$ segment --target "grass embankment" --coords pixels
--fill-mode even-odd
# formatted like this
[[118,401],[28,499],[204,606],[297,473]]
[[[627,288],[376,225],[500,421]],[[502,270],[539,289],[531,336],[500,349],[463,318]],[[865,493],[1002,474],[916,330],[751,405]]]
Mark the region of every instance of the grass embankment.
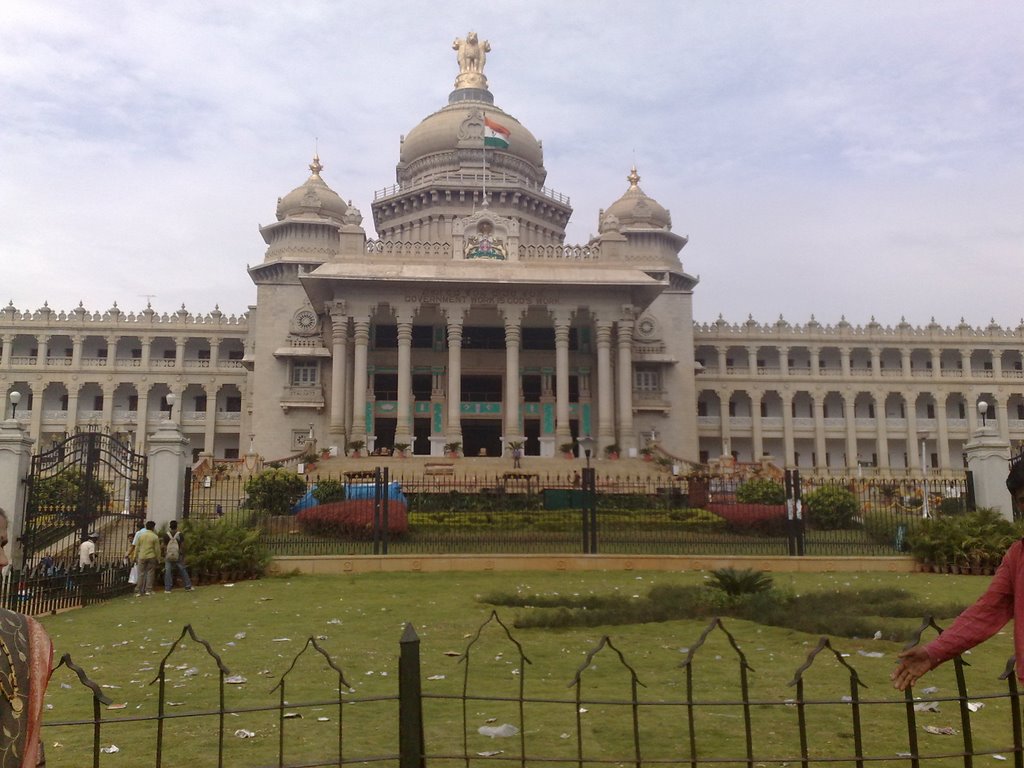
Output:
[[[406,621],[413,624],[422,642],[422,683],[427,694],[460,695],[466,666],[457,658],[494,609],[510,627],[518,616],[534,624],[545,611],[583,611],[587,602],[638,606],[704,583],[704,574],[615,572],[533,573],[383,574],[343,577],[288,577],[122,600],[44,619],[59,655],[67,651],[123,710],[104,711],[103,745],[117,744],[121,752],[102,756],[102,765],[154,765],[156,722],[130,723],[125,718],[156,714],[156,669],[187,623],[247,682],[228,686],[226,765],[275,765],[279,730],[276,713],[245,712],[246,707],[276,705],[279,693],[271,690],[310,637],[315,637],[343,670],[356,704],[344,708],[346,759],[396,750],[396,702],[373,700],[396,694],[399,642]],[[470,656],[470,694],[514,698],[523,679],[527,697],[562,700],[555,704],[526,704],[527,753],[573,759],[576,754],[576,711],[570,681],[605,633],[637,673],[640,701],[675,703],[640,711],[644,758],[686,756],[685,674],[679,667],[709,619],[627,613],[623,618],[646,623],[583,625],[512,629],[530,662],[520,673],[516,649],[495,625],[488,625]],[[791,596],[817,594],[814,614],[830,604],[855,613],[886,637],[908,637],[928,611],[971,602],[989,582],[983,578],[908,574],[776,575],[776,586]],[[797,755],[796,710],[782,703],[796,694],[787,684],[818,639],[817,634],[757,623],[749,617],[724,619],[752,666],[750,698],[763,703],[753,707],[756,755]],[[318,655],[307,652],[287,680],[289,702],[322,701],[287,723],[286,761],[326,759],[336,754],[338,707],[327,702],[337,690],[337,678]],[[630,758],[632,729],[628,706],[599,702],[629,699],[629,673],[607,647],[595,657],[584,675],[584,696],[591,700],[581,718],[585,754]],[[867,685],[861,696],[893,702],[866,712],[866,749],[873,754],[893,755],[907,744],[901,698],[886,681],[902,641],[834,638]],[[187,639],[168,661],[166,714],[217,708],[216,667],[202,648]],[[736,655],[722,634],[713,632],[694,662],[696,699],[738,701],[739,695]],[[214,716],[167,721],[164,766],[211,764],[218,722]],[[735,705],[701,709],[697,715],[698,746],[703,755],[743,755],[742,713]],[[490,739],[476,733],[480,725],[519,722],[516,703],[474,699],[466,705],[468,752],[504,750],[503,757],[517,754],[519,739]],[[460,753],[464,741],[461,703],[428,698],[424,703],[428,753]],[[850,756],[853,749],[848,707],[812,712],[812,748]],[[975,691],[1001,692],[997,678],[1012,650],[1008,632],[971,654],[968,682]],[[91,699],[69,672],[56,674],[47,695],[49,722],[91,717]],[[88,764],[90,727],[44,729],[50,768]],[[876,616],[850,598],[855,590],[895,587],[910,591],[909,604],[918,608],[912,619]],[[834,659],[820,658],[808,676],[808,697],[837,699],[850,692],[847,674]],[[976,717],[975,747],[1006,743],[1009,718],[1002,702],[993,702]],[[954,702],[942,703],[940,713],[919,713],[919,724],[959,726]],[[922,734],[922,749],[958,748],[958,740]],[[931,674],[945,696],[955,692],[951,667]],[[547,608],[493,606],[489,599]],[[248,740],[231,735],[242,728],[256,733]]]

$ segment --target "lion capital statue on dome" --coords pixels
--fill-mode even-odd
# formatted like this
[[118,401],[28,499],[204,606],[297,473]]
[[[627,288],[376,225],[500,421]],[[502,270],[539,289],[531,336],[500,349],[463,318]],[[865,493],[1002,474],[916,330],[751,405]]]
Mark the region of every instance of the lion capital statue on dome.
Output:
[[455,84],[455,88],[479,88],[486,89],[486,77],[482,74],[486,61],[486,54],[492,49],[488,41],[480,42],[476,32],[470,31],[465,38],[456,38],[451,47],[457,52],[457,60],[460,71]]

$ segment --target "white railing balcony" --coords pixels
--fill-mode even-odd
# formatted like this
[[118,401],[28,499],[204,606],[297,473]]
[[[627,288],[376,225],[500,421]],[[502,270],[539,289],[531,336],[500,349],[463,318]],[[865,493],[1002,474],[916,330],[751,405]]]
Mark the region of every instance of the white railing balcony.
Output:
[[82,358],[82,365],[90,367],[105,367],[108,365],[107,358],[95,357]]
[[15,366],[33,366],[37,365],[37,358],[34,356],[11,356],[11,364]]
[[942,378],[964,378],[964,372],[959,369],[945,369],[941,369],[940,374]]
[[235,423],[239,423],[241,419],[241,412],[237,411],[219,411],[216,417],[218,423],[223,423],[228,424]]
[[204,423],[206,420],[206,411],[198,411],[192,410],[190,411],[184,411],[182,414],[183,421],[187,423]]
[[173,358],[152,358],[150,361],[150,366],[154,368],[174,368],[176,364],[176,360]]
[[187,369],[200,369],[209,368],[211,364],[209,359],[184,359],[184,367]]
[[118,367],[141,367],[141,358],[121,357],[115,358],[115,365]]
[[72,363],[72,358],[68,357],[48,357],[46,360],[46,366],[51,367],[69,367]]

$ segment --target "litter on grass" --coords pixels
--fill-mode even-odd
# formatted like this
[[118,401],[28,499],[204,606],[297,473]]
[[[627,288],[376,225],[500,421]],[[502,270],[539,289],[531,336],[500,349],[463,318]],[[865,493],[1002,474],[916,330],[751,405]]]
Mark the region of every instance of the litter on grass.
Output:
[[113,744],[109,745],[111,746],[105,747],[101,747],[100,752],[108,754],[112,754],[120,752],[120,748]]
[[237,729],[234,733],[235,736],[242,739],[254,738],[256,734],[252,731],[247,729]]
[[481,726],[477,731],[482,735],[494,738],[512,737],[519,733],[519,729],[515,726],[511,724],[506,723],[499,726]]
[[958,732],[950,726],[938,726],[926,725],[922,727],[925,732],[935,735],[954,735]]

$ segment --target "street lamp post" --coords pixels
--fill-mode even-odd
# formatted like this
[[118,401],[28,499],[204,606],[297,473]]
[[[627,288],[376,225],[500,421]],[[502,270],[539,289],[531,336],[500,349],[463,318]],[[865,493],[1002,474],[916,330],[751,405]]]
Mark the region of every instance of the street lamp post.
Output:
[[596,554],[597,550],[596,486],[595,470],[589,464],[594,442],[590,434],[576,440],[584,453],[586,461],[586,466],[583,472],[582,483],[583,502],[582,507],[583,550],[585,554]]
[[594,441],[590,434],[577,439],[577,442],[584,453],[586,461],[586,468],[590,470],[590,459],[593,448]]
[[978,410],[982,418],[982,427],[984,428],[986,425],[986,417],[989,406],[988,402],[984,400],[980,400],[977,405]]
[[168,406],[168,421],[173,421],[173,407],[177,401],[177,397],[172,391],[166,395],[165,400]]
[[923,480],[923,485],[922,489],[923,497],[922,514],[924,518],[930,518],[930,511],[928,481],[926,460],[927,442],[928,432],[919,433],[920,443],[921,468]]
[[9,394],[9,398],[11,405],[11,418],[16,420],[16,413],[17,407],[20,402],[22,396],[20,392],[15,390]]

